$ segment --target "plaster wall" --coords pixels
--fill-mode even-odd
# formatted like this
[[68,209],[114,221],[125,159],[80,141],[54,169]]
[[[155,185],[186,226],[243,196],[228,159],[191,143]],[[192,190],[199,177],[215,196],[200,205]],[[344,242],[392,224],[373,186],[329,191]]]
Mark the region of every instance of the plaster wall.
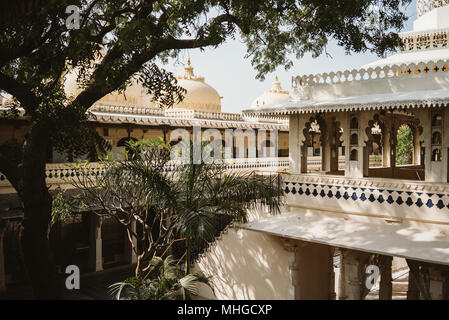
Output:
[[[211,283],[214,289],[215,296],[208,287],[201,286],[199,292],[200,296],[211,299],[216,298],[221,300],[236,299],[257,299],[262,300],[271,299],[278,300],[289,299],[289,266],[288,262],[289,254],[284,248],[280,238],[258,232],[233,228],[229,228],[227,233],[223,234],[221,239],[214,242],[205,254],[196,261],[194,270],[200,270],[207,276],[211,276]],[[257,220],[270,214],[264,209],[250,211],[249,221]]]

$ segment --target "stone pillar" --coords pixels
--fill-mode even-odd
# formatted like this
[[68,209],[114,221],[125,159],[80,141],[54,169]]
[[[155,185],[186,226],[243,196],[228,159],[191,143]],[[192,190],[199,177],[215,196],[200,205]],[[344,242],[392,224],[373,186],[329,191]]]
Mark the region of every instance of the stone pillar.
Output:
[[[128,264],[133,264],[137,262],[137,256],[134,250],[133,249],[133,245],[136,249],[137,247],[137,241],[136,237],[132,236],[132,245],[129,239],[127,230],[125,230],[125,236],[124,257],[124,262]],[[133,232],[136,233],[136,222],[137,221],[133,220],[130,226]]]
[[224,159],[230,159],[235,157],[234,152],[234,130],[232,129],[225,129],[224,138],[225,142],[224,155]]
[[[350,166],[349,160],[350,162],[350,145],[349,141],[350,135],[349,136],[350,128],[350,123],[349,125],[350,118],[348,113],[338,113],[336,118],[339,123],[340,123],[340,127],[343,131],[340,137],[340,139],[342,143],[342,147],[344,148],[345,152],[345,166],[344,168],[345,172],[345,176],[350,169],[349,164]],[[337,167],[338,165],[338,157],[337,159]]]
[[339,135],[337,131],[340,129],[336,127],[336,121],[334,115],[327,115],[325,119],[325,124],[326,128],[325,133],[322,140],[322,170],[326,172],[333,172],[338,171],[338,142],[337,140]]
[[431,182],[435,182],[440,180],[439,173],[433,170],[431,158],[432,154],[432,150],[431,139],[432,135],[431,116],[431,109],[427,108],[420,108],[413,111],[413,115],[420,120],[420,126],[422,127],[423,131],[420,138],[421,146],[424,150],[424,157],[425,177],[425,181]]
[[299,119],[299,115],[291,115],[289,118],[289,173],[296,174],[300,173],[300,152],[301,154],[300,146],[300,142]]
[[393,258],[390,256],[382,256],[380,262],[380,281],[379,300],[392,300],[392,262]]
[[305,143],[306,138],[304,134],[305,125],[307,121],[306,115],[291,115],[289,123],[289,159],[290,165],[289,170],[291,174],[307,173],[307,146]]
[[269,154],[267,155],[268,157],[277,158],[279,153],[279,134],[278,130],[274,130],[276,129],[270,131],[270,148],[271,148],[273,148],[272,152],[271,149],[270,150]]
[[391,147],[392,125],[392,119],[388,118],[385,118],[384,122],[384,126],[382,134],[383,145],[382,146],[382,153],[383,161],[382,165],[385,167],[391,167],[392,162],[391,164],[392,152]]
[[341,300],[361,300],[364,289],[365,284],[363,275],[365,274],[364,270],[360,270],[369,256],[369,254],[352,250],[346,249],[341,249],[340,264],[339,296],[338,299]]
[[[368,148],[366,145],[366,141],[368,141],[368,137],[366,131],[368,127],[368,121],[372,119],[373,113],[371,112],[366,111],[357,113],[351,115],[351,118],[356,118],[358,121],[358,128],[350,128],[349,132],[346,133],[348,141],[350,146],[348,151],[349,155],[349,162],[346,167],[345,176],[355,178],[360,178],[367,177],[369,172],[369,155]],[[351,137],[357,135],[357,143],[356,145]]]
[[0,221],[0,294],[6,292],[6,280],[5,261],[4,250],[3,241],[4,235],[7,225],[7,221],[1,220]]
[[163,139],[164,143],[170,142],[167,139],[167,135],[169,131],[170,127],[169,125],[162,125],[161,128],[162,126]]
[[444,266],[433,264],[429,266],[429,292],[432,300],[443,300],[448,299],[449,294],[447,291],[447,287],[449,279],[448,274],[449,268],[446,266]]
[[297,252],[299,247],[294,240],[282,239],[283,244],[286,251],[288,251],[288,260],[289,258],[288,264],[289,280],[288,295],[289,300],[295,300],[299,299],[299,282],[298,275],[299,269],[297,257]]
[[328,260],[329,266],[329,282],[330,294],[329,296],[330,300],[336,300],[337,296],[337,294],[335,288],[336,280],[336,276],[334,268],[334,256],[336,251],[334,247],[329,247],[329,262]]
[[446,107],[441,109],[442,114],[443,118],[443,124],[441,125],[442,143],[441,147],[442,149],[442,160],[441,177],[441,181],[444,182],[449,182],[449,131],[447,126],[449,125],[449,108],[447,107]]
[[[260,157],[258,150],[261,145],[261,142],[258,136],[259,134],[259,130],[258,128],[254,128],[254,135],[252,144],[254,145],[254,158]],[[248,159],[249,157],[249,148],[248,150]]]
[[407,300],[419,300],[420,298],[420,294],[419,289],[413,277],[409,275],[408,281]]
[[102,218],[97,215],[93,213],[90,216],[90,237],[89,266],[91,270],[96,272],[103,270],[102,242],[101,232]]
[[414,127],[413,134],[413,144],[414,148],[413,157],[413,164],[416,165],[420,165],[421,163],[421,158],[420,141],[420,133],[418,128],[416,127]]
[[396,159],[397,151],[396,153],[397,142],[398,126],[396,122],[396,120],[393,115],[393,117],[390,129],[390,166],[392,169],[392,178],[394,178],[394,174],[396,165]]
[[321,137],[320,135],[321,149],[321,171],[326,172],[331,171],[331,142],[333,130],[333,124],[332,117],[326,114],[323,122],[323,126],[320,125]]

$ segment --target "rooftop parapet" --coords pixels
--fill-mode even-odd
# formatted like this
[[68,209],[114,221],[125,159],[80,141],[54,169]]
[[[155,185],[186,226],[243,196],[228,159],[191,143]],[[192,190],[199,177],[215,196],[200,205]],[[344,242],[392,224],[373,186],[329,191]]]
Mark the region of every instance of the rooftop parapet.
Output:
[[[426,62],[396,65],[379,66],[374,68],[365,68],[318,74],[292,77],[293,101],[302,101],[306,100],[319,101],[325,99],[377,94],[405,92],[411,91],[434,90],[449,89],[449,80],[448,76],[449,66],[449,60],[440,60],[436,62],[431,61]],[[444,78],[443,82],[440,78]],[[434,77],[441,77],[437,79]]]
[[431,61],[427,62],[395,65],[363,69],[365,68],[326,73],[297,76],[292,78],[292,88],[297,89],[303,87],[311,87],[326,84],[335,84],[361,81],[365,81],[383,79],[389,79],[400,78],[404,76],[417,75],[431,75],[440,72],[449,72],[449,60],[440,60],[436,62]]

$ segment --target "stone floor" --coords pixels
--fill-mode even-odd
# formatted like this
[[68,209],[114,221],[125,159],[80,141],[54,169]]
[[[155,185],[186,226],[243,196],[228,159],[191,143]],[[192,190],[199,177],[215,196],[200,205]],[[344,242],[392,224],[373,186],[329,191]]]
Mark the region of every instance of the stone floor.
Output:
[[[80,290],[66,290],[63,294],[63,299],[70,300],[111,300],[113,297],[108,294],[108,287],[112,284],[116,282],[122,281],[134,275],[134,268],[131,266],[125,266],[108,269],[100,272],[85,274],[81,275],[80,284]],[[23,285],[21,286],[16,286],[12,288],[8,288],[8,292],[0,297],[1,300],[16,300],[14,299],[26,300],[33,299],[31,287],[27,285]]]

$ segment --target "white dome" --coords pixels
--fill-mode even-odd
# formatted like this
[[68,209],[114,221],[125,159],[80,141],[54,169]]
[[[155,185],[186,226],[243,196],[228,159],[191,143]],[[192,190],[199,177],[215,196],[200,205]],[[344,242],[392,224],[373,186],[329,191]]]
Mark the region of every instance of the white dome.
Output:
[[[174,105],[173,108],[191,109],[199,111],[217,112],[221,112],[221,100],[222,98],[214,88],[204,82],[204,78],[195,76],[189,60],[186,68],[184,76],[177,77],[178,85],[186,89],[187,91],[182,102]],[[105,96],[96,102],[95,105],[123,106],[145,108],[157,108],[156,104],[153,102],[152,95],[148,94],[146,88],[139,84],[133,79],[130,84],[123,93],[113,92]],[[69,72],[65,78],[65,91],[68,97],[75,98],[81,91],[77,82],[78,72],[76,69]]]
[[[108,94],[96,102],[95,104],[113,105],[133,107],[154,107],[154,104],[152,102],[152,97],[147,93],[147,89],[140,84],[138,84],[135,80],[131,80],[131,84],[126,88],[124,92],[113,92]],[[81,91],[77,82],[78,72],[76,69],[71,71],[66,75],[65,79],[64,88],[65,92],[69,98],[75,98]]]
[[204,82],[204,77],[196,77],[193,72],[193,68],[188,59],[187,67],[185,67],[185,75],[177,77],[178,85],[187,90],[185,95],[183,101],[175,105],[174,108],[191,109],[198,111],[221,112],[221,100],[222,98],[214,88]]
[[282,89],[281,84],[279,81],[278,77],[276,75],[275,81],[274,81],[271,89],[264,92],[265,93],[257,98],[252,102],[251,107],[258,107],[270,105],[274,104],[288,101],[290,97],[289,96],[289,92]]

